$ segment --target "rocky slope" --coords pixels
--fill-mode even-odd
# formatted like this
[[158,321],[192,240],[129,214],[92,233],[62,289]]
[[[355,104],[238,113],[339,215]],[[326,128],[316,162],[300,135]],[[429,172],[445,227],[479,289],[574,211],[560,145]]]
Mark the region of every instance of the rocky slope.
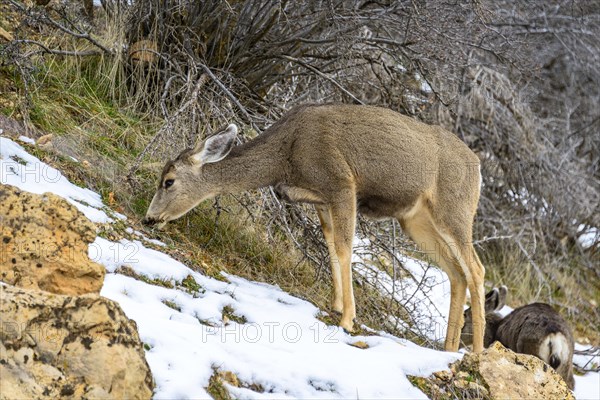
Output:
[[96,238],[96,228],[77,208],[54,194],[46,193],[41,195],[24,192],[13,186],[0,184],[0,277],[0,325],[0,399],[49,398],[130,398],[143,399],[151,397],[153,388],[152,377],[137,330],[136,323],[128,318],[117,303],[99,295],[106,269],[88,258],[88,244]]
[[152,378],[137,331],[136,323],[127,318],[117,303],[96,294],[77,296],[54,295],[43,291],[23,289],[5,285],[1,290],[0,311],[2,326],[0,333],[0,375],[2,379],[0,398],[11,399],[42,398],[68,398],[107,399],[111,398],[148,399],[152,393]]

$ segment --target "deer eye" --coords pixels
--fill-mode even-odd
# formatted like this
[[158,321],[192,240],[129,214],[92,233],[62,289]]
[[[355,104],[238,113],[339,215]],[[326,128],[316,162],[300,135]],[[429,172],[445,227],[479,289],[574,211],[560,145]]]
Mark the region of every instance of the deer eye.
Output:
[[164,183],[164,187],[167,188],[171,187],[173,185],[174,181],[173,179],[166,179]]

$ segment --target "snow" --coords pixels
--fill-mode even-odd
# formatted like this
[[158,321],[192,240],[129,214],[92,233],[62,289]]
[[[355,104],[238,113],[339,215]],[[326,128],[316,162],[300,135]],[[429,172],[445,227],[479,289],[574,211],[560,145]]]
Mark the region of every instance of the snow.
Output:
[[[574,355],[573,359],[573,363],[581,367],[585,367],[588,363],[593,364],[600,366],[600,349],[596,349],[595,355],[592,356]],[[592,346],[579,344],[575,343],[575,351],[583,351],[590,350]]]
[[[600,372],[589,372],[582,376],[575,375],[575,387],[574,394],[577,399],[600,399]],[[578,366],[585,368],[597,367],[600,366],[600,349],[597,348],[594,355],[581,355],[575,354],[573,357],[573,363]],[[588,350],[591,346],[587,345],[583,345],[576,343],[575,348],[576,351]]]
[[432,93],[433,91],[428,82],[418,73],[415,74],[415,78],[421,85],[421,91],[424,93]]
[[34,144],[36,143],[34,139],[24,136],[19,136],[18,140],[22,141],[22,142],[30,144]]
[[143,274],[152,279],[164,279],[180,281],[188,275],[190,270],[186,266],[163,253],[152,249],[147,248],[139,241],[131,241],[123,238],[120,242],[112,242],[97,236],[95,241],[89,245],[88,254],[90,259],[105,266],[108,272],[114,272],[120,266],[124,265],[128,266],[138,273]]
[[88,189],[79,187],[73,184],[59,171],[26,152],[24,148],[8,138],[0,137],[0,183],[18,187],[22,190],[38,194],[49,192],[64,198],[80,210],[91,221],[99,223],[105,223],[113,221],[105,212],[106,208],[102,202],[100,195]]
[[443,341],[446,334],[448,314],[450,305],[450,284],[446,274],[439,269],[432,266],[428,263],[400,255],[404,269],[411,276],[395,280],[382,270],[372,264],[372,256],[368,250],[368,239],[356,237],[353,255],[353,271],[361,275],[366,279],[385,296],[392,296],[396,301],[404,306],[416,319],[412,328],[402,320],[394,321],[400,327],[413,330],[435,341]]
[[[243,387],[226,386],[234,397],[251,399],[338,398],[426,398],[423,393],[409,383],[407,375],[427,376],[461,357],[459,353],[443,352],[425,348],[383,332],[370,336],[352,336],[337,327],[324,324],[317,318],[324,313],[308,302],[290,295],[271,285],[249,281],[232,275],[222,274],[222,281],[192,270],[167,254],[143,246],[149,240],[142,233],[128,229],[140,239],[114,242],[98,237],[88,248],[89,257],[106,267],[107,273],[101,294],[118,302],[128,317],[136,321],[140,336],[147,348],[146,357],[156,383],[155,399],[209,398],[206,388],[215,370],[235,372]],[[65,198],[95,222],[111,222],[110,212],[97,193],[73,185],[58,171],[30,155],[19,145],[6,138],[0,138],[0,181],[34,193],[52,192]],[[436,304],[428,326],[424,321],[416,321],[417,327],[439,340],[446,332],[431,331],[431,326],[445,326],[449,287],[446,277],[436,269],[407,257],[403,264],[413,276],[395,280],[387,274],[378,274],[367,262],[369,256],[361,252],[358,242],[355,271],[370,279],[376,278],[380,289],[397,297],[421,312]],[[600,398],[600,373],[590,373],[576,377],[576,397],[581,398]],[[124,264],[146,279],[139,280],[114,272]],[[225,306],[246,322],[237,324],[238,318],[223,319]],[[189,282],[191,276],[201,289],[194,291],[182,281]],[[417,283],[428,282],[430,292],[425,295]],[[583,366],[590,357],[576,356],[575,363]],[[360,349],[350,345],[358,341],[366,342],[369,348]],[[264,392],[251,390],[249,385],[261,386]],[[150,281],[161,281],[164,285],[153,285]],[[401,288],[403,292],[391,290]]]
[[600,399],[600,373],[596,372],[589,372],[582,376],[575,376],[575,387],[574,394],[577,399],[585,399],[596,400]]
[[162,247],[166,247],[166,244],[161,241],[154,239],[147,238],[144,234],[140,232],[129,227],[125,229],[129,234],[133,234],[139,237],[143,240]]
[[[157,384],[155,398],[207,398],[205,388],[214,368],[234,372],[242,383],[260,385],[265,389],[266,395],[242,389],[232,390],[242,397],[265,398],[345,398],[358,396],[364,398],[426,398],[406,378],[406,374],[426,376],[437,370],[446,369],[448,364],[460,358],[459,353],[446,353],[419,347],[407,341],[392,337],[368,336],[350,336],[338,327],[327,326],[316,318],[320,312],[312,304],[289,295],[274,286],[252,282],[230,275],[223,275],[229,282],[222,282],[187,269],[175,260],[159,261],[161,275],[154,265],[145,263],[143,254],[146,250],[140,249],[140,262],[131,266],[146,276],[175,282],[190,274],[203,289],[195,296],[175,289],[153,286],[119,274],[108,274],[101,294],[118,302],[128,316],[137,322],[142,340],[152,347],[147,356]],[[222,309],[228,305],[236,314],[246,318],[247,323],[222,322]],[[110,270],[121,262],[110,250],[110,256],[103,258]],[[361,340],[369,345],[369,349],[358,349],[348,344]],[[164,304],[163,299],[175,303],[181,311],[175,310]]]
[[580,224],[577,231],[582,232],[578,239],[582,247],[586,249],[592,246],[596,243],[600,242],[600,231],[598,228],[592,227],[586,229],[586,225]]
[[[230,388],[234,394],[243,397],[335,398],[360,397],[397,397],[424,398],[423,394],[411,385],[405,374],[425,376],[442,369],[461,356],[456,353],[445,353],[419,347],[407,341],[390,336],[350,336],[337,327],[327,326],[316,318],[321,312],[310,303],[292,296],[271,285],[251,282],[232,275],[222,274],[227,283],[200,274],[162,253],[145,247],[138,241],[113,242],[98,237],[89,250],[90,258],[106,266],[108,273],[101,294],[118,302],[128,316],[137,322],[141,339],[150,346],[147,357],[157,384],[155,398],[201,398],[209,396],[205,390],[214,368],[234,372],[243,383],[263,386],[265,395],[241,388]],[[190,275],[202,288],[197,294],[148,284],[113,272],[121,265],[127,265],[138,274],[178,286]],[[227,305],[247,323],[224,322],[221,315]],[[361,340],[369,345],[369,349],[358,349],[348,344]],[[163,304],[165,300],[177,305],[180,311]]]

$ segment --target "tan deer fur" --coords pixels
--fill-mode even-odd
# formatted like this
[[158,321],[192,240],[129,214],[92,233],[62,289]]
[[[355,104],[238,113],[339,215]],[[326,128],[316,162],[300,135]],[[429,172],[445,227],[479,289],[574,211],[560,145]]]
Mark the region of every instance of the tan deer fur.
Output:
[[451,302],[445,348],[450,351],[458,350],[467,287],[470,291],[473,307],[474,351],[483,350],[484,314],[483,267],[472,245],[472,225],[478,202],[481,182],[478,157],[456,136],[438,126],[430,126],[390,110],[371,106],[345,105],[303,105],[293,109],[257,138],[241,145],[234,146],[237,128],[233,125],[184,152],[165,165],[158,188],[147,213],[144,223],[161,225],[184,214],[202,201],[224,193],[241,192],[271,185],[291,201],[311,203],[315,205],[330,255],[334,290],[332,309],[342,313],[340,326],[351,332],[356,314],[351,275],[351,257],[357,211],[375,218],[397,218],[406,234],[448,274],[451,284]]

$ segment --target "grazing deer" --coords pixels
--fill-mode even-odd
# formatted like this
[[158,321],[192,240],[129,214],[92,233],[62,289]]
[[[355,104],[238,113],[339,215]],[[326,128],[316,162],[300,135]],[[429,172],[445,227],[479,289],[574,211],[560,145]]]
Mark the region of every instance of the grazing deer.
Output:
[[473,300],[474,351],[483,351],[484,313],[484,269],[472,245],[472,225],[479,198],[481,181],[478,157],[456,136],[438,126],[430,126],[387,109],[370,106],[346,105],[303,105],[293,109],[257,138],[235,147],[237,128],[232,125],[183,152],[175,160],[167,162],[162,172],[158,189],[149,207],[144,223],[162,225],[183,215],[202,201],[220,194],[245,191],[272,185],[290,201],[314,203],[329,250],[334,290],[332,309],[342,313],[340,326],[352,332],[355,309],[351,272],[351,257],[357,211],[375,218],[396,217],[403,229],[422,250],[429,253],[448,275],[451,283],[451,302],[445,348],[450,351],[458,351],[467,286]]
[[[570,389],[574,389],[573,366],[572,362],[574,347],[574,339],[569,325],[550,305],[542,303],[529,304],[516,309],[504,317],[498,312],[505,304],[507,292],[506,285],[499,288],[495,288],[486,294],[485,301],[486,318],[487,322],[484,337],[484,347],[490,346],[494,341],[498,341],[511,350],[520,353],[533,355],[541,359],[555,369],[563,378]],[[461,333],[461,340],[465,346],[470,345],[473,337],[471,328],[469,324],[472,320],[471,309],[467,309],[464,313],[465,325]]]

